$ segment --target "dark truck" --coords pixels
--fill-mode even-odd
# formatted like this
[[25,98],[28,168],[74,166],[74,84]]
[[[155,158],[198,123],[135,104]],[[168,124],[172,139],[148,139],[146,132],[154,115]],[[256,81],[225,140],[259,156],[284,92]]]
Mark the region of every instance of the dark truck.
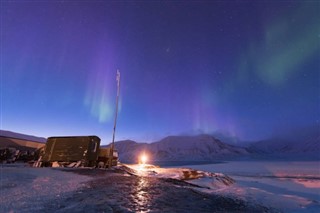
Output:
[[66,137],[49,137],[44,148],[41,153],[39,159],[34,166],[39,167],[45,166],[46,167],[65,167],[100,167],[104,168],[108,166],[108,163],[110,159],[111,151],[107,152],[101,151],[103,150],[100,146],[100,138],[96,136],[70,136]]
[[[96,165],[100,168],[103,168],[108,167],[110,162],[109,162],[111,154],[111,147],[100,147],[99,151],[98,160],[98,165]],[[111,166],[117,166],[118,160],[118,153],[116,149],[113,149],[113,154],[111,162]]]

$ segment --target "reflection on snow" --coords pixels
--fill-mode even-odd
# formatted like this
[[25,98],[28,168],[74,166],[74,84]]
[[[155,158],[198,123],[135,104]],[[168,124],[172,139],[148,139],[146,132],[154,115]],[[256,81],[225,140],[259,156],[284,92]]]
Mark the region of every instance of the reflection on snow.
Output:
[[154,192],[150,191],[150,179],[155,178],[163,178],[168,180],[175,179],[185,181],[191,185],[185,184],[189,186],[196,186],[200,189],[215,191],[226,187],[229,187],[234,184],[234,180],[226,175],[219,173],[215,173],[207,172],[186,168],[162,168],[158,166],[147,164],[136,164],[126,165],[122,164],[120,168],[131,174],[137,176],[137,180],[130,188],[130,194],[131,198],[130,211],[137,212],[149,212],[155,201],[150,199],[155,196]]
[[295,183],[303,186],[306,188],[320,188],[320,178],[318,175],[314,174],[315,175],[296,174],[290,174],[283,172],[278,172],[274,174],[275,177],[280,179],[281,180],[291,181]]
[[312,203],[314,201],[307,199],[306,199],[302,197],[296,195],[284,194],[281,196],[288,198],[292,200],[295,200],[301,204],[299,205],[308,205]]
[[150,198],[148,194],[147,189],[149,186],[149,182],[145,180],[145,178],[144,177],[140,177],[137,182],[136,182],[132,188],[131,195],[133,199],[133,205],[132,207],[134,211],[139,212],[148,212],[150,211],[149,206],[150,208]]
[[318,180],[302,179],[298,178],[300,179],[297,179],[293,180],[294,182],[302,185],[307,188],[320,188],[320,182],[319,178]]

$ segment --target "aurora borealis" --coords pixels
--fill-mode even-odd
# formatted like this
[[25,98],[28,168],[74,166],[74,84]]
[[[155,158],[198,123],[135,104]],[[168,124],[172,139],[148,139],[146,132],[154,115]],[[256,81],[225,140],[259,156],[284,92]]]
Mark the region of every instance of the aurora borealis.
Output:
[[244,140],[260,140],[271,136],[275,132],[300,127],[319,125],[320,121],[320,1],[151,1],[48,1],[13,1],[1,0],[1,49],[1,129],[47,137],[61,135],[96,135],[103,139],[104,145],[111,140],[115,107],[116,85],[116,69],[121,71],[120,105],[116,140],[131,139],[142,141],[153,141],[168,135],[211,133],[219,132]]

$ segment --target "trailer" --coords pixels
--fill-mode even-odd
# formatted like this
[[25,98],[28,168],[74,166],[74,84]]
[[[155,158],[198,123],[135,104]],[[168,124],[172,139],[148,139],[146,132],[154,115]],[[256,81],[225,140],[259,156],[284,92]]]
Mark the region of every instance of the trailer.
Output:
[[[109,152],[104,150],[100,148],[100,138],[96,136],[65,136],[63,137],[50,137],[48,138],[45,146],[42,151],[38,160],[34,165],[36,167],[101,167],[103,162],[103,168],[107,167],[109,161],[114,158],[109,148]],[[116,163],[118,159],[116,157],[115,161]]]

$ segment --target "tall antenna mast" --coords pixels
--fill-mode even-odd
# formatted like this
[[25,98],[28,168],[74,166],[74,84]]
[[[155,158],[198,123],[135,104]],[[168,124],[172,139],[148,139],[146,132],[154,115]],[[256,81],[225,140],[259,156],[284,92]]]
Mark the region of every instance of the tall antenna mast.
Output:
[[116,78],[117,84],[117,89],[116,104],[116,108],[114,124],[113,133],[112,143],[110,151],[111,156],[109,162],[109,169],[112,165],[113,156],[114,150],[114,144],[116,128],[117,121],[118,109],[118,105],[120,90],[120,72],[121,71],[117,70],[117,74]]

